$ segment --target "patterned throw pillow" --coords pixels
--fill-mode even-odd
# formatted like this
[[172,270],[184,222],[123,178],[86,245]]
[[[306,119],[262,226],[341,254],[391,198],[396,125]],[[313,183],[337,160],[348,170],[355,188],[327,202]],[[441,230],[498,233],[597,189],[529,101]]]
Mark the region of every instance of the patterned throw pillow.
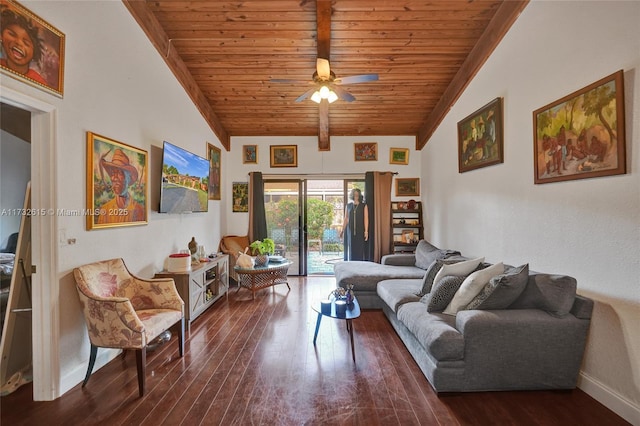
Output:
[[426,297],[425,303],[427,304],[427,312],[441,312],[446,308],[453,298],[455,294],[462,284],[466,277],[467,276],[456,276],[451,275],[441,278],[434,286],[430,293]]
[[494,277],[504,273],[505,269],[503,263],[501,262],[495,264],[471,273],[464,281],[449,304],[443,312],[445,314],[452,315],[456,315],[458,311],[463,310],[483,289],[489,282]]
[[440,259],[434,261],[429,267],[423,279],[422,288],[420,292],[416,294],[419,297],[425,296],[431,291],[434,281],[435,277],[442,267],[446,264],[452,264],[464,261],[461,259]]
[[480,292],[464,309],[469,310],[477,309],[482,310],[489,310],[506,309],[517,299],[524,290],[527,284],[529,276],[529,272],[528,263],[511,269],[504,274],[496,276],[489,281]]

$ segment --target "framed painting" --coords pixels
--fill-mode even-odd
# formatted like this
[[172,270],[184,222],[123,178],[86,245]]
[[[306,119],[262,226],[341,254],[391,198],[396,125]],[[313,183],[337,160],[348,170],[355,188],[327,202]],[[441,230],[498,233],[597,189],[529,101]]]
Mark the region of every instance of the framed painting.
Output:
[[297,167],[297,145],[270,145],[270,167]]
[[2,53],[0,60],[0,71],[5,74],[58,96],[63,97],[63,87],[65,35],[50,24],[14,0],[0,0]]
[[395,178],[395,196],[419,196],[419,178]]
[[412,230],[404,230],[402,231],[402,235],[401,242],[403,243],[410,244],[414,242],[414,231]]
[[390,148],[390,164],[408,165],[409,161],[409,149],[405,148]]
[[249,186],[248,182],[233,182],[232,187],[233,201],[233,205],[232,212],[248,212],[248,206]]
[[377,161],[378,157],[377,143],[373,142],[371,143],[354,143],[354,157],[355,161]]
[[258,146],[256,145],[243,145],[243,164],[257,164],[258,162]]
[[502,98],[496,98],[458,123],[458,144],[459,174],[464,172],[496,164],[503,163],[503,102]]
[[148,206],[147,186],[148,155],[146,151],[134,147],[91,132],[87,132],[87,198],[86,221],[88,230],[103,228],[147,224]]
[[624,92],[623,81],[623,70],[610,75],[533,112],[534,148],[534,180],[536,184],[622,174],[626,173]]
[[221,150],[208,142],[207,144],[207,157],[209,161],[209,170],[208,193],[208,200],[221,200]]

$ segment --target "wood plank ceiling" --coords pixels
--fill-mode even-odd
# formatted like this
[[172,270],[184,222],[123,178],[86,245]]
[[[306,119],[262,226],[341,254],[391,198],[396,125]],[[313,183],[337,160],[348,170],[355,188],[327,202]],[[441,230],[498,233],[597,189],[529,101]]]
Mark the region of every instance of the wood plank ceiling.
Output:
[[[316,1],[304,0],[247,1],[195,0],[122,0],[163,57],[227,150],[232,136],[301,136],[318,135],[318,105],[309,99],[296,104],[295,99],[309,89],[317,58]],[[529,1],[465,0],[332,0],[331,4],[330,65],[337,78],[361,74],[378,73],[379,81],[340,86],[357,98],[352,102],[336,101],[329,106],[329,132],[331,136],[416,135],[416,149],[422,149],[452,105]],[[270,79],[291,79],[301,81],[293,84],[274,83]]]

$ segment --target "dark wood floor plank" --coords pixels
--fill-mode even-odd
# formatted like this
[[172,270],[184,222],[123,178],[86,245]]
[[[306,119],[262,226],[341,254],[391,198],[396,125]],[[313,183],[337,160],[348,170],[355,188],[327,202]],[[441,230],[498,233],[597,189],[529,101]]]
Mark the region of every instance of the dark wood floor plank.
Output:
[[36,402],[31,401],[32,385],[27,385],[0,399],[1,423],[15,425],[51,424],[96,425],[218,424],[225,425],[327,425],[463,425],[496,424],[531,425],[628,425],[622,419],[581,391],[487,392],[436,395],[381,310],[364,310],[354,324],[355,364],[351,357],[351,347],[344,321],[323,317],[316,346],[312,341],[318,314],[310,308],[312,301],[326,298],[335,285],[334,277],[290,278],[290,291],[284,284],[258,292],[254,301],[250,292],[232,288],[229,297],[220,300],[193,323],[187,336],[184,358],[178,357],[176,336],[148,355],[147,394],[138,399],[135,356],[118,357],[93,374],[87,387],[76,386],[56,401]]

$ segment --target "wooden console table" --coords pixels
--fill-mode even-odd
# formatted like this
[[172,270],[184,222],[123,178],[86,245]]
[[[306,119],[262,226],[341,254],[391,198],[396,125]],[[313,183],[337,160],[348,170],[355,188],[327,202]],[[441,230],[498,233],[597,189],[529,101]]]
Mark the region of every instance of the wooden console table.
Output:
[[265,266],[260,266],[252,268],[242,268],[235,265],[234,270],[238,277],[238,291],[243,287],[249,289],[252,293],[252,298],[255,299],[255,292],[264,288],[271,287],[278,284],[285,284],[290,289],[287,279],[287,274],[289,267],[294,263],[288,260],[281,263],[269,263]]

